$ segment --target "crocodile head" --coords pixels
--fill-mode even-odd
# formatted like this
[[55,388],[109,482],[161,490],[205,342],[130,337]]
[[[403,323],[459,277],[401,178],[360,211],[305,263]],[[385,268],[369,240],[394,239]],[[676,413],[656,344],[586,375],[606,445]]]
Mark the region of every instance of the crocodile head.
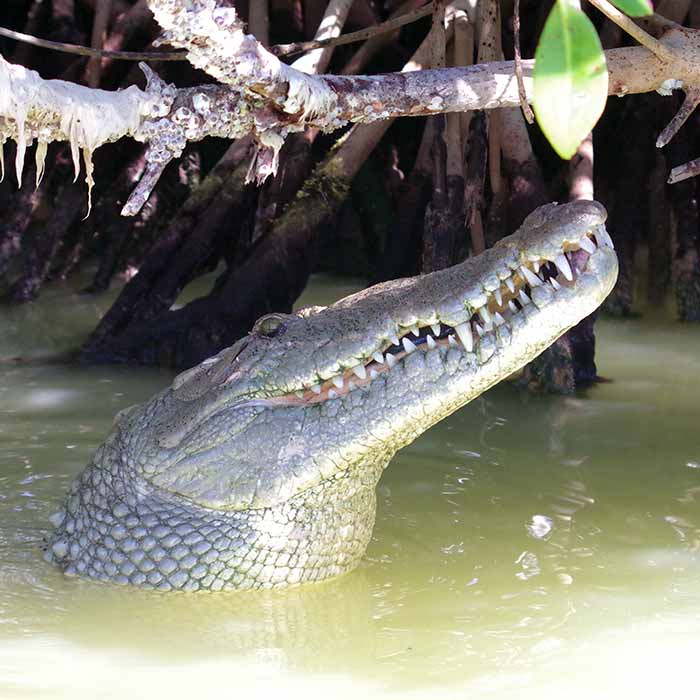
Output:
[[114,430],[70,489],[64,509],[51,519],[55,529],[47,538],[46,557],[68,573],[164,589],[205,589],[270,587],[326,578],[354,568],[365,551],[374,522],[376,482],[394,453],[435,423],[524,365],[601,304],[616,280],[617,260],[604,225],[605,209],[594,201],[544,206],[529,216],[518,231],[482,254],[448,270],[374,286],[327,307],[261,317],[247,337],[176,378],[172,385],[145,404],[118,415]]

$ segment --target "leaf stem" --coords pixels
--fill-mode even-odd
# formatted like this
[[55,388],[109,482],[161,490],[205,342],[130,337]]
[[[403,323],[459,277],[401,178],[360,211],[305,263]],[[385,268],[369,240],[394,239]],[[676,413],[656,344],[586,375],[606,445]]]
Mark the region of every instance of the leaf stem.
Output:
[[661,60],[668,62],[672,62],[678,60],[672,49],[650,35],[638,26],[633,20],[616,8],[607,0],[587,0],[613,22],[653,53]]

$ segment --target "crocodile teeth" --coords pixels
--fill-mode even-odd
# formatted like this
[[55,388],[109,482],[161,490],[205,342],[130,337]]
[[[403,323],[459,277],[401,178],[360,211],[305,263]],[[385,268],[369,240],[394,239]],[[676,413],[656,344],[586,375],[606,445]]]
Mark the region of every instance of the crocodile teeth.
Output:
[[386,363],[390,369],[394,367],[398,361],[395,356],[391,354],[387,354],[386,357]]
[[384,357],[382,353],[378,351],[377,351],[372,354],[372,359],[379,364],[384,364]]
[[495,298],[498,306],[502,306],[502,296],[500,290],[501,289],[496,289],[494,293]]
[[480,308],[478,312],[485,324],[487,324],[491,321],[491,317],[489,313],[487,308],[484,306]]
[[483,337],[484,333],[484,329],[477,323],[475,323],[475,329],[479,337]]
[[295,391],[294,393],[296,397],[301,399],[302,398],[304,397],[304,392],[302,391]]
[[392,334],[389,338],[392,344],[396,346],[400,346],[400,342],[396,334]]
[[556,280],[557,279],[553,277],[549,280],[553,288],[557,291],[561,289],[561,287],[560,283]]
[[455,330],[462,344],[467,352],[473,352],[473,337],[468,323],[463,323],[456,326]]
[[518,297],[519,301],[524,305],[529,304],[531,300],[530,299],[525,292],[521,289],[519,292]]
[[433,333],[436,337],[439,337],[441,333],[441,328],[440,323],[436,323],[431,325],[431,329]]
[[313,393],[317,394],[317,395],[321,393],[321,388],[320,384],[315,384],[310,387],[310,388]]
[[365,379],[367,375],[366,369],[364,365],[358,365],[354,367],[353,366],[352,371],[357,377],[361,379]]
[[515,286],[513,281],[511,277],[507,277],[505,280],[506,285],[511,293],[515,294]]
[[508,305],[508,307],[512,313],[517,313],[518,310],[512,300],[509,300]]
[[331,388],[328,392],[328,398],[330,399],[334,399],[338,397],[338,395],[336,391],[332,389]]
[[580,241],[580,247],[589,254],[593,254],[597,249],[595,244],[588,236],[584,236]]
[[540,268],[540,264],[539,261],[533,261],[532,264],[534,272],[536,275],[538,273]]
[[407,337],[403,337],[402,342],[405,352],[408,354],[412,353],[416,348],[415,344],[409,339]]
[[379,374],[377,370],[372,368],[370,368],[369,373],[370,379],[373,380],[377,378]]
[[420,335],[420,331],[418,326],[419,325],[415,324],[414,325],[410,327],[410,330],[413,335],[417,337]]
[[431,335],[427,335],[426,338],[427,345],[430,350],[434,349],[437,345],[435,341]]
[[503,326],[498,329],[498,338],[501,344],[505,345],[509,344],[511,339],[511,335],[510,331],[507,326]]
[[342,376],[336,376],[332,378],[332,382],[338,389],[342,389],[344,385],[344,380]]
[[531,287],[536,287],[542,285],[542,280],[528,268],[525,266],[521,266],[519,269],[526,280]]
[[452,346],[457,346],[457,342],[453,334],[449,334],[451,335],[448,335],[448,344]]
[[568,281],[573,281],[573,274],[569,263],[565,255],[561,254],[554,259],[554,263]]
[[614,249],[614,245],[612,240],[606,229],[602,227],[596,230],[596,237],[600,240],[602,244],[613,249]]
[[500,326],[504,324],[505,323],[505,319],[503,317],[499,312],[495,312],[494,315],[494,323],[496,326]]
[[348,391],[352,391],[356,389],[356,385],[354,382],[350,381],[348,383]]

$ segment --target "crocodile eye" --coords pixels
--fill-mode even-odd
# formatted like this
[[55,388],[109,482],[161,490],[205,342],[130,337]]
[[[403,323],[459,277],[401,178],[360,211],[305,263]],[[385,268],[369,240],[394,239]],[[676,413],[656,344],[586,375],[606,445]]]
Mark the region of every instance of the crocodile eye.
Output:
[[284,316],[279,314],[270,314],[262,317],[254,324],[253,332],[260,336],[272,338],[284,332],[286,325]]

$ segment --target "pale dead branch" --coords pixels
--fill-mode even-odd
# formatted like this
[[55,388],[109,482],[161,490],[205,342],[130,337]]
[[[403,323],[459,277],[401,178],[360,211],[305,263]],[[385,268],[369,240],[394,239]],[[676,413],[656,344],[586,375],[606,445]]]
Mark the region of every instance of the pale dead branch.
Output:
[[[422,116],[520,105],[520,99],[513,61],[501,61],[472,66],[366,76],[309,75],[283,63],[252,36],[247,34],[233,8],[218,7],[213,0],[149,0],[149,5],[166,32],[161,41],[185,49],[189,60],[224,83],[184,89],[165,84],[145,67],[149,80],[145,92],[134,87],[118,92],[93,90],[61,81],[41,79],[38,74],[0,59],[0,143],[11,138],[18,143],[16,169],[20,177],[26,147],[37,140],[39,158],[51,141],[70,141],[77,165],[79,150],[83,150],[89,182],[91,178],[91,153],[97,146],[128,136],[149,144],[148,165],[144,176],[122,211],[133,215],[143,205],[166,164],[180,155],[186,143],[212,135],[234,139],[250,133],[258,144],[255,177],[262,179],[274,171],[276,156],[287,135],[310,126],[329,132],[349,122],[366,123],[402,116]],[[610,94],[620,95],[653,91],[668,85],[700,86],[700,31],[676,27],[662,36],[664,61],[646,47],[607,50]],[[527,101],[531,101],[533,61],[522,61],[522,82]]]

